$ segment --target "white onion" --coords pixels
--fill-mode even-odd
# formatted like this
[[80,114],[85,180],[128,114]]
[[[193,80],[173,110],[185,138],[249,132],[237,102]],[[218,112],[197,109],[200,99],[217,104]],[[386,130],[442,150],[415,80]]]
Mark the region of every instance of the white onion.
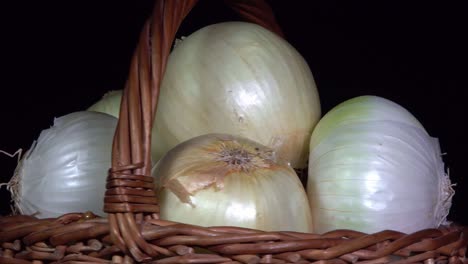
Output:
[[333,114],[326,115],[321,119],[319,124],[316,124],[321,128],[314,130],[314,135],[311,139],[311,147],[314,147],[325,136],[329,134],[329,131],[335,130],[340,126],[351,123],[374,121],[395,121],[421,128],[424,132],[425,130],[421,123],[407,110],[394,102],[384,98],[376,96],[360,96],[348,100],[340,104],[333,108]]
[[[169,58],[165,75],[162,83],[159,103],[152,135],[152,156],[154,162],[177,144],[196,136],[209,133],[225,133],[246,137],[272,148],[295,168],[305,167],[308,155],[308,143],[313,129],[321,116],[320,103],[316,86],[310,69],[301,55],[284,39],[258,25],[242,22],[226,22],[205,27],[188,36],[176,46]],[[107,112],[119,112],[106,110],[103,106],[111,103],[118,107],[120,103],[113,94],[98,106],[93,106],[91,110]]]
[[423,229],[437,227],[445,222],[450,208],[453,191],[441,157],[438,139],[429,136],[420,123],[404,108],[386,99],[375,96],[363,96],[345,102],[330,111],[318,124],[312,136],[307,191],[313,215],[315,232],[322,233],[337,229],[350,229],[370,233],[388,229],[409,233]]
[[99,112],[108,114],[118,118],[120,113],[120,105],[122,97],[122,90],[113,90],[105,93],[99,101],[95,103],[86,110],[88,111]]
[[158,186],[157,191],[161,208],[160,215],[162,219],[204,226],[216,226],[225,225],[252,228],[269,231],[277,230],[311,232],[312,223],[309,205],[303,185],[292,168],[277,158],[272,150],[248,139],[224,134],[207,134],[189,140],[179,144],[165,155],[152,170]]
[[115,117],[101,113],[82,111],[72,113],[55,119],[52,127],[41,132],[39,138],[33,144],[19,163],[10,185],[16,208],[21,214],[34,215],[40,218],[57,217],[65,213],[90,211],[99,215],[104,215],[103,204],[107,172],[111,165],[111,155],[112,143],[117,121]]

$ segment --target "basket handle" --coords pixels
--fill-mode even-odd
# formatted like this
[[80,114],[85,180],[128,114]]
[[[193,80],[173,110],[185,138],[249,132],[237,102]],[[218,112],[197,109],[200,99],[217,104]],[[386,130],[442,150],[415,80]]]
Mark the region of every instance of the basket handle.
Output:
[[[138,45],[132,59],[128,80],[125,87],[121,103],[120,115],[114,138],[112,152],[112,166],[108,173],[104,203],[104,211],[108,214],[111,239],[118,248],[140,262],[149,260],[161,253],[163,249],[148,243],[144,239],[137,224],[141,223],[146,218],[158,218],[159,207],[157,203],[153,180],[151,173],[151,131],[159,97],[160,84],[165,71],[167,61],[173,41],[180,25],[185,17],[199,0],[156,0],[152,15],[145,24],[141,33]],[[259,24],[283,37],[283,35],[274,17],[272,10],[265,0],[225,0],[226,4],[235,10],[247,21]]]

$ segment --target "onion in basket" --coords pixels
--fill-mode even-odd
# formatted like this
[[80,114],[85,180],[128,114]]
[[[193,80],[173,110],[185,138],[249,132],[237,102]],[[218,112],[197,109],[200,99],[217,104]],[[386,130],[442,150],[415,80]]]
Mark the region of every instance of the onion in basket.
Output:
[[105,113],[113,116],[117,118],[119,117],[121,98],[122,100],[122,90],[113,90],[106,92],[99,101],[95,103],[87,109],[85,110],[89,111]]
[[[152,156],[154,163],[170,149],[182,141],[207,133],[223,133],[244,136],[274,149],[277,154],[290,163],[293,168],[305,168],[308,155],[308,145],[311,133],[321,115],[320,102],[313,76],[305,60],[288,42],[259,25],[243,22],[225,22],[205,27],[193,33],[178,44],[169,57],[166,72],[162,81],[160,97],[152,135]],[[113,92],[92,106],[90,110],[117,114],[121,96]]]
[[320,233],[336,229],[350,229],[370,233],[388,229],[409,233],[428,228],[435,228],[445,223],[451,204],[451,199],[454,193],[442,160],[438,140],[430,136],[414,116],[401,106],[389,100],[375,96],[360,96],[347,101],[337,106],[324,116],[314,131],[311,140],[307,191],[314,219],[314,231]]
[[294,170],[285,163],[276,158],[273,150],[248,139],[225,134],[206,134],[186,141],[179,144],[168,152],[157,164],[153,169],[153,175],[156,179],[157,191],[161,208],[160,215],[162,219],[204,226],[230,225],[271,231],[276,230],[311,232],[312,224],[310,210],[305,191]]
[[103,215],[103,201],[107,172],[111,165],[111,152],[113,138],[118,119],[108,114],[83,111],[68,114],[55,119],[52,127],[41,132],[39,137],[25,154],[18,165],[9,186],[16,208],[21,214],[34,215],[40,218],[57,217],[66,213],[91,211],[96,214]]

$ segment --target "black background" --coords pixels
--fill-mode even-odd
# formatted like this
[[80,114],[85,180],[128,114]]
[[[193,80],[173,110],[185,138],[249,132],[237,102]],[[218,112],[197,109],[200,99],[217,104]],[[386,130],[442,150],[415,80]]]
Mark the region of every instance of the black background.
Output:
[[[467,96],[465,46],[463,39],[466,34],[466,7],[463,2],[441,1],[432,3],[427,1],[349,1],[321,0],[317,1],[270,1],[288,41],[305,57],[314,74],[320,94],[323,114],[344,100],[367,94],[382,96],[403,106],[416,116],[432,136],[439,138],[446,165],[450,168],[450,178],[457,184],[450,219],[468,226],[466,207],[468,188],[466,168],[467,131],[463,125],[468,121],[466,104]],[[127,77],[130,62],[142,25],[151,12],[153,0],[97,1],[19,1],[0,4],[1,50],[0,149],[11,153],[20,148],[26,150],[41,131],[51,125],[54,117],[85,109],[100,98],[107,90],[122,89]],[[181,26],[178,36],[186,35],[208,24],[231,20],[238,20],[238,16],[223,5],[222,1],[201,0]],[[16,160],[0,154],[0,182],[9,181],[16,164]],[[9,193],[2,187],[1,192],[0,214],[7,214],[9,210]]]

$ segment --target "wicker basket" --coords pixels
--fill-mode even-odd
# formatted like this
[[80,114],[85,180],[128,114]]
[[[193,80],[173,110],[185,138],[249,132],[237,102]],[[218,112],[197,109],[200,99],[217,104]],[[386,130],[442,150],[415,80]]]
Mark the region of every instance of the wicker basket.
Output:
[[[105,218],[97,217],[90,212],[74,213],[51,219],[38,219],[31,216],[17,215],[0,218],[0,264],[57,263],[133,263],[138,262],[161,263],[335,263],[339,264],[354,263],[468,263],[465,257],[468,243],[468,228],[461,226],[451,226],[424,230],[409,234],[388,230],[372,234],[367,234],[350,230],[337,230],[323,234],[314,234],[291,232],[271,232],[226,226],[222,227],[202,227],[166,221],[157,219],[159,208],[156,201],[150,169],[150,155],[149,151],[152,122],[158,102],[159,87],[170,49],[179,25],[197,1],[193,0],[157,0],[151,17],[145,24],[132,63],[128,80],[122,101],[120,117],[114,138],[112,165],[108,175],[104,209],[109,215]],[[276,24],[272,11],[264,0],[230,0],[225,2],[248,21],[259,24],[281,35],[280,27]]]

